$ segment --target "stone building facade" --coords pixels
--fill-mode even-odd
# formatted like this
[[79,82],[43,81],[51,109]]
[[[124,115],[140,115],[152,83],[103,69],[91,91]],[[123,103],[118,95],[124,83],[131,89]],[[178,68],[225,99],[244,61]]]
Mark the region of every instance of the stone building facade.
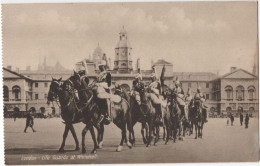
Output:
[[[221,115],[230,112],[238,113],[243,110],[243,112],[249,112],[256,115],[258,114],[258,77],[250,72],[232,67],[230,73],[221,76],[208,72],[173,72],[173,64],[161,59],[151,64],[151,70],[141,70],[143,77],[143,81],[148,85],[151,81],[152,68],[155,69],[159,78],[164,65],[166,69],[165,76],[165,84],[172,88],[174,85],[173,81],[174,81],[178,78],[185,93],[186,93],[189,87],[195,95],[198,86],[200,86],[207,100],[207,105],[210,112],[208,113]],[[43,64],[39,64],[38,70],[33,71],[28,66],[26,70],[13,71],[9,68],[3,68],[4,72],[4,103],[5,107],[8,111],[12,111],[15,107],[19,107],[20,110],[27,110],[31,107],[35,107],[38,113],[42,107],[47,110],[51,110],[51,107],[55,107],[57,111],[59,109],[57,105],[54,101],[54,105],[47,105],[47,95],[52,78],[61,78],[65,80],[73,74],[73,70],[68,70],[61,66],[61,65],[58,61],[55,66],[48,66],[45,58]],[[119,34],[119,40],[115,47],[115,55],[114,68],[112,69],[110,60],[99,45],[94,50],[92,56],[75,63],[75,71],[85,70],[91,82],[95,79],[99,72],[98,67],[102,60],[106,60],[107,68],[112,76],[112,89],[115,83],[122,85],[125,88],[129,90],[132,88],[132,82],[137,74],[137,69],[133,68],[133,62],[131,56],[132,48],[129,41],[127,32],[123,27]]]

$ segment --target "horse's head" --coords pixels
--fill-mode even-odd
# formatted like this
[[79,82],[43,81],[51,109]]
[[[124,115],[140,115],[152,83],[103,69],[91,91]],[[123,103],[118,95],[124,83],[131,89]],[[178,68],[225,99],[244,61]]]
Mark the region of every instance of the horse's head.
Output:
[[62,78],[58,79],[53,79],[52,77],[52,79],[49,90],[47,100],[47,104],[48,104],[52,101],[57,98],[58,94],[62,89],[61,87],[62,83],[61,82]]
[[68,79],[71,85],[72,86],[76,88],[76,89],[80,88],[81,84],[81,79],[80,74],[74,71],[74,74]]
[[113,94],[121,96],[122,94],[122,89],[120,85],[118,84],[116,84],[115,87],[115,93]]

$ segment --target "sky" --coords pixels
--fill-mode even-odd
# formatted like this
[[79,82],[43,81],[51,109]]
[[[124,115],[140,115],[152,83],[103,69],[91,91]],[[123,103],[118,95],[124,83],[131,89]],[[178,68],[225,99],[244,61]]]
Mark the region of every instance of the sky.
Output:
[[3,49],[3,66],[11,65],[23,69],[28,65],[32,66],[32,69],[37,69],[38,63],[43,61],[45,55],[48,65],[53,65],[58,61],[67,69],[74,69],[75,63],[91,55],[98,44],[113,62],[115,54],[114,49],[119,39],[119,33],[123,25],[128,33],[128,38],[132,46],[132,57],[135,64],[137,58],[141,58],[141,65],[142,69],[150,69],[151,65],[151,60],[155,61],[159,59],[163,59],[172,63],[174,72],[210,72],[224,74],[230,71],[230,67],[233,66],[252,72],[254,62],[258,44],[257,39],[257,2],[164,2],[142,3],[78,3],[56,4],[3,4],[2,9]]

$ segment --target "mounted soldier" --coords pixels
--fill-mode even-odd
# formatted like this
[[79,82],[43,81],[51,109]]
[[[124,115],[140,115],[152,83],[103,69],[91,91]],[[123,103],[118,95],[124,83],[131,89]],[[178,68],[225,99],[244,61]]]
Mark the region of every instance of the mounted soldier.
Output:
[[152,81],[149,85],[149,89],[151,93],[151,98],[152,102],[156,107],[156,113],[159,117],[161,122],[162,122],[162,99],[160,99],[161,89],[161,84],[158,79],[155,68],[153,68],[153,72],[151,76]]
[[136,88],[140,86],[142,83],[143,85],[142,80],[142,75],[139,67],[138,71],[137,76],[136,74],[134,81],[133,79],[133,84],[132,88],[131,93],[134,97],[139,106],[141,105],[141,101],[139,92],[135,90],[137,89]]
[[[111,80],[111,76],[110,72],[106,71],[106,61],[103,60],[101,64],[99,66],[100,73],[99,74],[97,77],[96,88],[97,88],[96,90],[97,94],[96,95],[97,99],[100,99],[100,102],[97,102],[97,103],[103,112],[104,116],[105,114],[105,118],[109,123],[111,120],[111,114],[110,116],[111,110],[111,100],[110,102],[111,96],[110,92]],[[101,121],[104,119],[102,118],[99,120]]]
[[201,87],[199,86],[198,85],[197,92],[194,97],[194,102],[200,104],[202,108],[202,113],[205,119],[205,123],[208,122],[207,119],[207,106],[205,104],[206,99],[205,96],[201,91]]
[[180,82],[177,76],[175,83],[175,88],[173,89],[176,94],[177,98],[176,99],[179,106],[181,110],[181,114],[186,118],[187,121],[188,119],[187,114],[185,110],[185,105],[186,105],[184,96],[184,92],[180,85]]

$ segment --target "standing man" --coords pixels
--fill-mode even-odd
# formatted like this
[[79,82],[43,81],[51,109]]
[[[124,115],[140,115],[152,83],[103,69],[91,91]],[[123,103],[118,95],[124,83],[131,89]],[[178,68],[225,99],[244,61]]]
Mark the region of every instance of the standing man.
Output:
[[241,127],[243,124],[243,115],[244,114],[240,113],[240,121]]
[[31,127],[33,131],[34,132],[35,132],[37,131],[33,129],[34,121],[32,109],[30,109],[28,114],[26,116],[26,125],[24,131],[25,134],[28,127]]
[[249,120],[249,116],[247,112],[245,119],[245,128],[248,128]]
[[234,118],[233,114],[231,112],[230,120],[231,118],[231,126],[233,126]]

